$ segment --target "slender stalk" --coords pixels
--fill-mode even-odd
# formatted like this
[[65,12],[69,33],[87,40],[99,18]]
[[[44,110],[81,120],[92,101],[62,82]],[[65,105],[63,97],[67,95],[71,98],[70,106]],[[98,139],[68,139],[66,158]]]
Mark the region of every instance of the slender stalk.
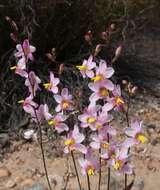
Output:
[[99,177],[98,190],[102,189],[101,188],[101,171],[102,173],[101,168],[101,161],[102,161],[100,156],[101,152],[101,147],[99,150],[99,166],[100,164],[99,168],[100,166],[99,171]]
[[[109,166],[108,169],[108,175],[107,186],[107,190],[111,189],[110,188],[110,178],[111,172]],[[110,138],[108,133],[107,135],[108,139],[107,138],[108,144],[110,142]]]
[[[127,126],[130,127],[129,120],[129,112],[131,99],[130,92],[129,95],[128,100],[127,109],[125,113],[126,117]],[[125,176],[125,182],[124,187],[125,185],[125,190],[127,189],[127,185],[128,177],[126,173]],[[130,151],[130,147],[128,150],[128,154]]]
[[108,177],[107,186],[107,190],[110,190],[110,171],[111,173],[109,166],[108,168]]
[[42,131],[40,123],[38,119],[38,118],[35,108],[33,108],[35,113],[35,118],[36,116],[37,123],[39,130],[39,135],[40,139],[39,140],[40,146],[42,157],[44,167],[46,179],[48,184],[49,190],[52,190],[48,175],[48,170],[47,169],[45,156],[44,151],[42,139]]
[[75,170],[78,183],[79,187],[80,190],[82,190],[80,180],[78,173],[78,172],[75,160],[74,155],[72,150],[71,153],[71,154],[74,166]]
[[90,183],[89,175],[87,173],[87,180],[88,186],[88,190],[91,190]]

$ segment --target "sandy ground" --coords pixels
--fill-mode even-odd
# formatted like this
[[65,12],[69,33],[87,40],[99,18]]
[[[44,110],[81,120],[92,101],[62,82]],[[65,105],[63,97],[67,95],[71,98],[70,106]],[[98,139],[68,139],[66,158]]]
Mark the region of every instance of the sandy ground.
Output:
[[[147,99],[144,95],[132,100],[131,114],[136,115],[142,118],[146,127],[146,134],[149,140],[148,144],[144,146],[144,145],[138,148],[133,151],[136,176],[134,185],[132,189],[135,190],[160,190],[160,122],[160,106],[158,101],[155,97],[147,96]],[[12,147],[13,151],[6,153],[2,163],[0,163],[0,190],[7,190],[11,189],[16,190],[26,190],[35,189],[33,185],[39,185],[40,188],[36,190],[47,190],[47,185],[44,173],[43,164],[41,159],[40,148],[36,142],[28,143],[30,142],[19,141],[21,142],[12,142]],[[62,152],[59,152],[58,158],[55,154],[54,147],[49,144],[51,143],[45,143],[45,152],[47,156],[47,163],[49,176],[52,184],[53,189],[58,190],[65,190],[66,185],[67,186],[66,190],[78,190],[77,182],[75,179],[75,174],[74,169],[72,164],[70,164],[71,159],[69,156],[68,158],[64,157]],[[114,175],[111,179],[111,190],[122,190],[123,188],[122,182],[124,178],[117,179]],[[106,173],[107,167],[102,173],[102,189],[100,190],[106,189],[107,171]],[[96,176],[91,178],[92,190],[96,190],[98,177]],[[87,187],[86,179],[81,176],[82,183],[84,187]],[[137,101],[139,103],[137,106]],[[83,188],[86,190],[88,188]]]

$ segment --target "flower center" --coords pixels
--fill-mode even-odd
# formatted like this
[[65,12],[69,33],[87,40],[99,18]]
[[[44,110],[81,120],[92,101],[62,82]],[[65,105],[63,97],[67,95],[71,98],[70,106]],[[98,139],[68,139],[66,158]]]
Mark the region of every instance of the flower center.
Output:
[[48,121],[48,124],[52,126],[54,126],[58,123],[57,122],[55,119],[51,119],[53,120]]
[[145,143],[147,140],[147,138],[142,134],[137,134],[136,139],[141,143]]
[[124,102],[121,97],[117,96],[116,98],[115,96],[115,101],[116,105],[120,105],[125,103]]
[[75,144],[75,140],[73,139],[68,139],[67,140],[66,139],[64,143],[66,146],[70,146],[74,144]]
[[108,149],[109,148],[109,144],[107,143],[101,143],[101,147],[105,149]]
[[100,81],[104,79],[103,75],[99,74],[100,75],[97,75],[90,80],[93,80],[95,82]]
[[96,129],[98,129],[102,128],[102,125],[96,125]]
[[28,47],[24,48],[23,48],[25,56],[26,54],[27,56],[30,52],[30,48],[26,48]]
[[113,166],[113,167],[115,170],[119,170],[122,166],[122,161],[118,160],[116,160]]
[[92,166],[88,166],[87,170],[87,174],[90,176],[94,175],[95,171],[95,168]]
[[75,66],[80,70],[85,71],[89,68],[85,65],[80,65],[82,66]]
[[51,83],[46,83],[42,85],[46,88],[44,89],[49,89],[47,90],[51,89],[52,85]]
[[105,88],[104,87],[100,88],[100,92],[99,90],[100,96],[105,97],[109,95],[108,90]]
[[96,120],[97,119],[93,117],[89,117],[87,120],[87,123],[91,124],[95,122]]
[[69,101],[65,100],[63,101],[62,102],[62,108],[64,109],[68,109],[70,105]]

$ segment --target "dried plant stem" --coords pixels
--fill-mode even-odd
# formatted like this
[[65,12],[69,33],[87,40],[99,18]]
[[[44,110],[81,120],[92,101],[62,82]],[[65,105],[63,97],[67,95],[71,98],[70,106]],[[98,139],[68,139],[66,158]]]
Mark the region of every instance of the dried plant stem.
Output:
[[38,118],[35,108],[33,108],[35,113],[35,118],[36,116],[37,123],[39,130],[39,141],[42,157],[43,162],[45,173],[46,179],[48,184],[49,190],[52,190],[48,175],[48,170],[47,169],[45,156],[44,151],[42,139],[42,131],[40,123],[38,119]]
[[80,180],[78,173],[77,167],[76,164],[74,154],[72,150],[71,153],[71,154],[74,166],[75,170],[78,183],[79,187],[80,190],[82,190]]
[[99,150],[99,166],[100,164],[99,168],[100,166],[99,171],[99,177],[98,190],[100,190],[101,186],[101,171],[102,173],[101,168],[101,161],[102,161],[100,156],[101,152],[101,147]]
[[87,180],[88,186],[88,190],[91,190],[90,183],[89,175],[87,173]]

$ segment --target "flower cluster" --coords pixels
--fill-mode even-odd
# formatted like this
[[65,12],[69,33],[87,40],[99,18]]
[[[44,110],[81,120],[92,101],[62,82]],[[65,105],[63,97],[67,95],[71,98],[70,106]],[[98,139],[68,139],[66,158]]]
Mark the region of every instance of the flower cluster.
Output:
[[[82,65],[78,65],[76,68],[80,70],[83,80],[89,81],[88,88],[90,92],[90,96],[88,97],[89,103],[87,107],[84,107],[83,111],[79,110],[76,110],[74,96],[70,94],[68,87],[61,88],[59,84],[61,83],[60,79],[55,76],[53,72],[50,72],[50,79],[44,82],[42,86],[48,91],[53,94],[53,99],[57,105],[54,110],[51,110],[47,104],[39,104],[33,100],[40,89],[39,83],[43,83],[38,76],[32,71],[27,71],[27,65],[30,61],[34,61],[33,52],[35,52],[35,47],[31,46],[26,38],[22,45],[17,44],[17,52],[14,54],[17,59],[17,65],[10,68],[13,70],[15,69],[15,73],[19,75],[25,79],[25,84],[28,88],[29,96],[24,99],[19,101],[23,106],[24,111],[31,115],[32,119],[39,124],[43,122],[47,122],[49,126],[53,128],[63,138],[64,146],[64,154],[72,153],[76,151],[80,153],[79,163],[81,167],[82,173],[84,175],[93,176],[96,172],[100,172],[102,166],[101,161],[104,160],[105,165],[115,171],[116,174],[133,174],[133,167],[130,163],[131,156],[129,150],[133,146],[147,141],[146,137],[144,135],[142,128],[142,122],[136,119],[132,119],[130,123],[128,120],[128,126],[123,131],[123,137],[118,139],[119,129],[114,126],[113,127],[114,111],[126,113],[125,100],[122,98],[120,86],[113,83],[111,79],[114,73],[114,69],[104,60],[95,60],[94,56],[91,55],[88,60],[84,60]],[[73,121],[69,126],[68,120],[74,109],[76,113],[77,120]]]

